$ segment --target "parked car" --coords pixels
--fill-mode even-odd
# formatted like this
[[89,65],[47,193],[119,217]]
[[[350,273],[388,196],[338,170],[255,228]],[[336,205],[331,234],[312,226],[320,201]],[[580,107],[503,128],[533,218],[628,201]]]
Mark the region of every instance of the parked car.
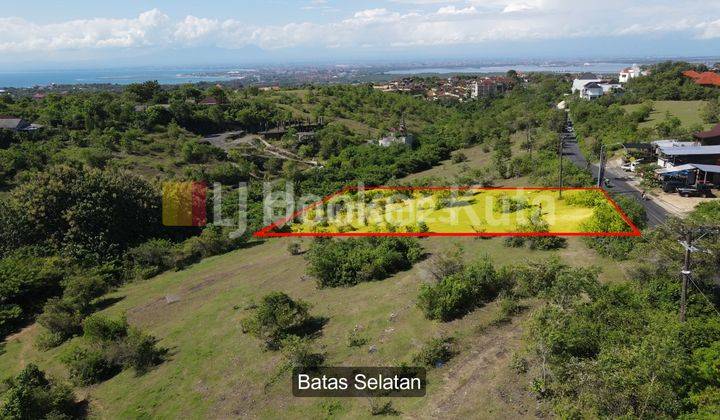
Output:
[[642,159],[637,159],[637,160],[630,162],[621,165],[621,169],[631,172],[635,172],[638,165],[642,163]]
[[681,187],[677,188],[678,194],[683,197],[698,196],[713,197],[710,186],[706,184],[698,184],[693,186]]
[[688,186],[686,180],[682,179],[674,178],[670,178],[662,181],[662,188],[665,193],[672,193],[676,192],[679,188],[683,188]]

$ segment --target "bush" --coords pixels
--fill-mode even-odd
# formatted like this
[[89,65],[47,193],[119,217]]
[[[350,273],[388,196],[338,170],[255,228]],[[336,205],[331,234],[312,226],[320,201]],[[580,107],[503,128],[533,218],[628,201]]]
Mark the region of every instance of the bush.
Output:
[[81,386],[85,386],[101,382],[110,378],[120,372],[120,366],[107,359],[104,349],[98,346],[88,347],[75,346],[67,355],[62,358],[63,363],[66,365],[70,373],[70,377],[74,383]]
[[412,362],[417,365],[431,367],[438,367],[451,359],[455,354],[452,347],[454,342],[453,338],[434,338],[424,344],[415,356],[413,356]]
[[529,248],[535,250],[552,250],[564,248],[567,246],[567,241],[565,238],[557,236],[537,236],[535,237],[531,237],[527,240]]
[[287,249],[289,254],[293,256],[300,255],[301,251],[301,245],[299,242],[293,241],[288,244]]
[[520,211],[530,207],[526,200],[522,198],[514,198],[503,196],[495,200],[493,207],[494,211],[498,213],[512,213]]
[[129,325],[124,317],[117,319],[110,319],[96,315],[86,319],[83,326],[84,338],[89,344],[85,346],[76,346],[69,354],[64,357],[63,361],[68,367],[75,382],[84,385],[100,382],[113,376],[124,369],[133,368],[138,375],[145,373],[149,368],[163,361],[167,350],[158,347],[156,338]]
[[496,324],[506,322],[510,320],[513,316],[518,314],[524,309],[519,303],[517,298],[513,295],[508,295],[500,299],[500,304],[499,311],[496,317],[492,322]]
[[311,342],[306,338],[304,338],[292,335],[282,340],[282,353],[287,359],[291,369],[305,371],[309,369],[313,369],[321,366],[324,360],[324,355],[313,351]]
[[205,227],[200,235],[190,238],[183,243],[179,250],[174,254],[174,266],[179,270],[184,268],[199,261],[203,258],[221,254],[237,248],[244,240],[240,238],[232,238],[229,231],[217,226],[210,225]]
[[85,314],[80,311],[76,305],[67,300],[59,298],[52,298],[46,304],[43,312],[38,318],[38,323],[47,329],[47,333],[42,335],[39,343],[41,347],[45,348],[54,347],[74,336],[78,334],[82,331],[82,325]]
[[316,277],[319,287],[328,287],[349,286],[366,281],[383,279],[401,270],[408,269],[422,257],[423,251],[418,241],[410,238],[369,237],[369,238],[343,240],[321,239],[314,241],[307,254],[309,274]]
[[174,257],[177,251],[176,245],[170,241],[165,239],[152,239],[129,250],[124,256],[138,276],[145,279],[152,277],[174,266]]
[[110,319],[100,315],[94,315],[84,320],[83,327],[84,336],[93,341],[116,341],[127,336],[129,325],[125,317],[122,317],[118,319]]
[[368,343],[368,339],[359,333],[361,332],[356,328],[351,331],[348,335],[347,339],[348,347],[361,347]]
[[7,381],[8,388],[4,395],[4,403],[0,407],[0,418],[7,419],[55,419],[76,417],[76,410],[75,397],[71,388],[48,379],[44,373],[35,364],[29,364],[15,377]]
[[302,333],[302,328],[310,321],[309,304],[300,300],[295,301],[283,292],[273,292],[263,297],[261,301],[254,310],[253,314],[240,322],[244,333],[248,333],[262,340],[268,348],[278,349],[282,340],[291,335],[297,335]]
[[61,281],[64,274],[62,266],[63,262],[58,258],[36,256],[34,250],[28,249],[23,249],[12,253],[0,259],[0,339],[17,328],[37,313],[48,298],[57,295],[61,292]]
[[468,157],[462,152],[457,152],[452,155],[452,163],[456,164],[468,161]]
[[460,272],[465,269],[463,250],[459,245],[450,250],[435,254],[427,261],[427,268],[429,272],[435,280],[439,281],[446,277]]
[[568,266],[562,263],[559,258],[554,257],[549,259],[510,267],[502,267],[498,272],[498,276],[505,278],[508,284],[513,284],[515,295],[522,297],[534,297],[544,293],[550,289],[555,282],[558,273],[568,269]]
[[494,298],[503,290],[507,289],[511,286],[506,277],[497,276],[494,268],[488,259],[483,259],[466,268],[463,272],[452,274],[433,284],[423,284],[418,297],[418,304],[425,314],[427,318],[445,321],[449,321],[463,316],[477,307]]
[[126,337],[122,340],[118,341],[115,346],[111,346],[108,352],[108,358],[125,368],[133,368],[138,375],[142,375],[152,367],[162,362],[167,351],[157,346],[158,340],[154,337],[141,331],[136,328],[130,327]]

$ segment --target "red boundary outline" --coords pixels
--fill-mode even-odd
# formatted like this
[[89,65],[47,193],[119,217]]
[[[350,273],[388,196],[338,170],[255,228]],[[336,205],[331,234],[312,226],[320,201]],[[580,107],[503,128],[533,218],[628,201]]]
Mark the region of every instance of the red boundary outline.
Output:
[[641,237],[641,232],[638,228],[611,197],[605,189],[597,187],[530,187],[526,188],[516,187],[418,187],[388,186],[364,187],[364,191],[379,190],[413,191],[418,190],[454,190],[458,191],[473,190],[551,190],[555,191],[588,190],[601,191],[605,197],[630,227],[632,231],[626,232],[501,232],[496,233],[488,232],[467,232],[453,233],[431,232],[358,232],[335,233],[325,232],[272,232],[272,230],[280,226],[313,208],[349,191],[361,189],[350,185],[328,196],[297,211],[290,216],[279,220],[254,233],[253,236],[261,238],[274,237],[366,237],[370,236],[399,237],[535,237],[562,236],[599,237]]

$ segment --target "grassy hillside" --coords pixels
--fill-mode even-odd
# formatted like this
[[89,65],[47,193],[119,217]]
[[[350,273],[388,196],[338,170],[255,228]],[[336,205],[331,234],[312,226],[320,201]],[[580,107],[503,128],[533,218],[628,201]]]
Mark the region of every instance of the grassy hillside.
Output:
[[[290,392],[289,374],[282,370],[283,358],[278,353],[264,351],[258,341],[240,332],[239,321],[246,314],[248,305],[270,291],[279,290],[312,303],[312,314],[329,318],[318,341],[327,353],[327,365],[394,365],[408,360],[428,338],[455,333],[463,350],[447,367],[433,371],[430,376],[430,399],[396,399],[393,406],[405,415],[432,411],[443,404],[441,396],[454,394],[448,387],[458,387],[458,382],[447,373],[454,370],[460,375],[466,363],[482,363],[470,356],[475,352],[493,350],[491,367],[485,364],[475,374],[489,375],[481,381],[467,384],[479,393],[472,401],[473,407],[482,407],[488,416],[501,413],[519,417],[535,404],[509,369],[513,349],[521,334],[518,323],[489,327],[498,310],[496,304],[490,304],[459,320],[444,324],[425,319],[415,303],[419,285],[425,280],[424,263],[383,281],[361,284],[351,288],[317,289],[311,280],[303,280],[305,262],[302,256],[289,256],[286,250],[288,239],[280,238],[221,256],[209,258],[184,271],[167,273],[150,280],[127,285],[109,296],[109,302],[117,301],[102,312],[113,315],[126,313],[130,323],[146,329],[161,339],[160,344],[170,349],[170,360],[140,378],[127,371],[101,384],[85,389],[93,414],[100,417],[151,417],[208,416],[225,418],[245,415],[274,418],[281,406],[285,416],[323,417],[331,411],[355,418],[369,415],[369,402],[363,399],[342,400],[293,398]],[[0,371],[14,375],[28,362],[37,362],[41,368],[61,377],[67,375],[55,356],[68,350],[71,342],[49,352],[40,352],[33,346],[38,329],[32,326],[8,340],[0,359]],[[457,240],[435,238],[422,241],[427,251],[436,252],[461,243],[472,258],[486,253],[498,264],[518,263],[531,258],[544,258],[555,253],[503,247],[500,240]],[[356,348],[347,347],[347,334],[359,325],[369,344]],[[583,263],[616,268],[586,251],[582,251]],[[496,388],[503,388],[518,400],[506,401],[497,394]],[[444,406],[444,412],[470,410],[472,406]],[[579,242],[572,242],[571,248],[578,251],[583,247]],[[376,346],[377,352],[368,352],[371,345]],[[581,261],[575,252],[572,260]]]
[[[655,101],[653,110],[648,120],[641,123],[639,127],[654,127],[660,122],[664,121],[668,112],[681,120],[682,124],[685,128],[698,124],[703,124],[706,129],[712,128],[713,124],[705,124],[700,116],[700,108],[706,101]],[[641,104],[625,105],[624,107],[627,111],[631,112],[639,108]]]

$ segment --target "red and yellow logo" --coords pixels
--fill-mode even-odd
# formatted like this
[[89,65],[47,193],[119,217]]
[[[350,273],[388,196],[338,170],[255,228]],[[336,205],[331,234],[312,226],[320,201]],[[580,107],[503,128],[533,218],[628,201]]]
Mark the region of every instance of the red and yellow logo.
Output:
[[201,182],[170,182],[163,184],[162,195],[162,221],[164,226],[205,226],[207,222],[206,213],[206,203],[207,187],[205,183]]

